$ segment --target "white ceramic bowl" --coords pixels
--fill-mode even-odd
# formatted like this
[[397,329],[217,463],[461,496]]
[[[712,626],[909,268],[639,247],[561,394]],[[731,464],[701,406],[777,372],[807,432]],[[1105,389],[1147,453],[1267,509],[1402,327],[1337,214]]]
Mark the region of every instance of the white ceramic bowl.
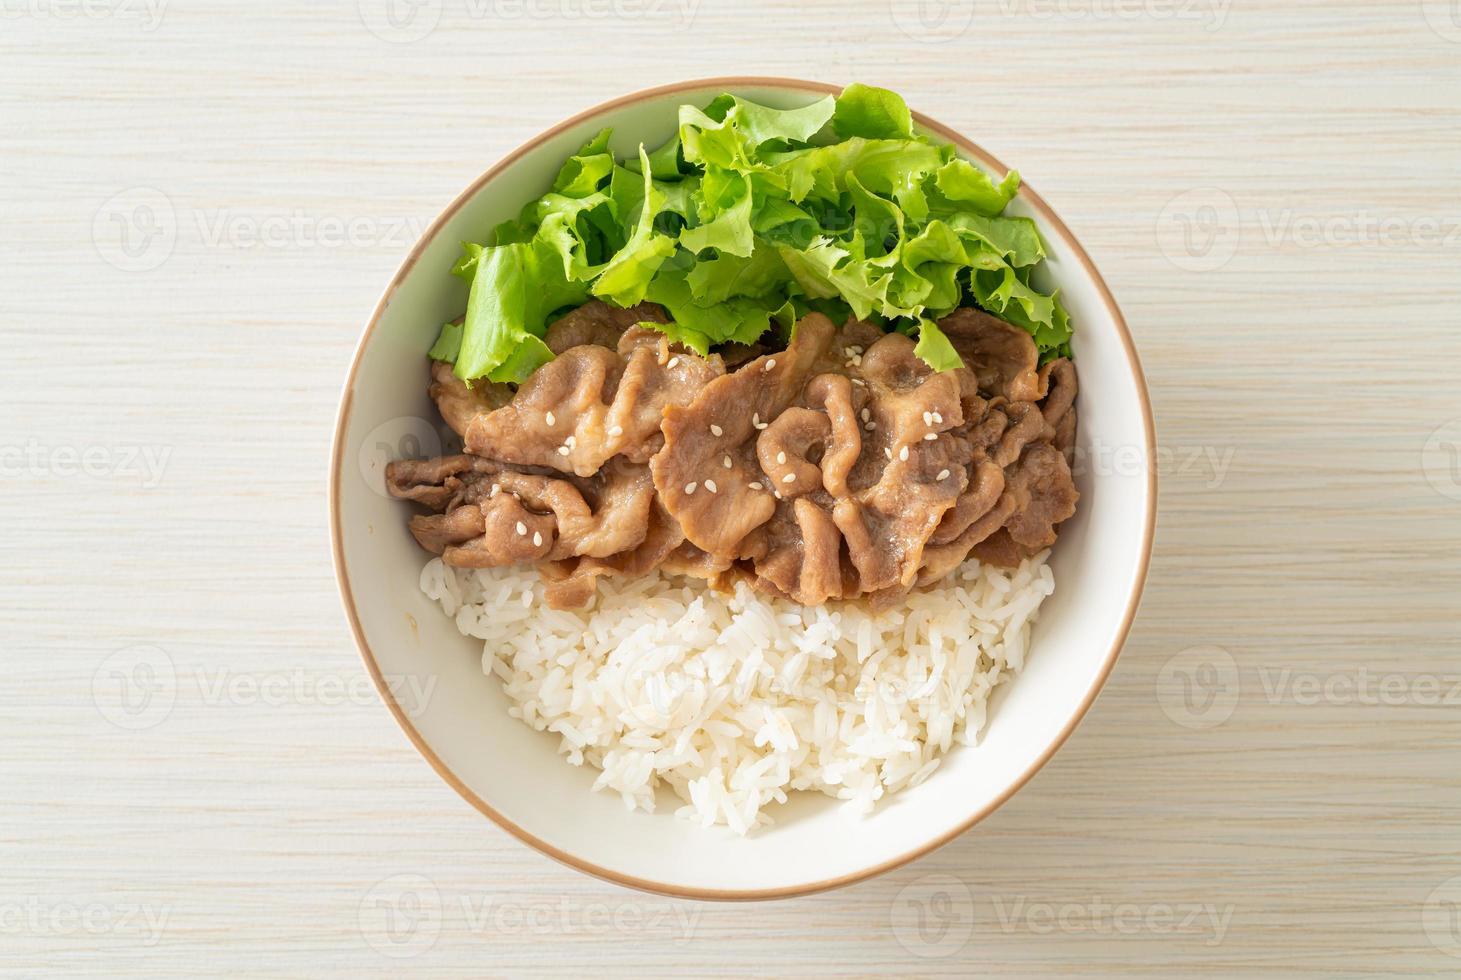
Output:
[[[1073,345],[1080,376],[1080,510],[1063,528],[1052,559],[1057,591],[1044,605],[1023,674],[999,690],[980,746],[956,748],[929,781],[883,802],[871,816],[856,815],[821,795],[803,794],[775,812],[776,826],[747,839],[675,818],[670,804],[653,814],[626,811],[617,795],[590,792],[595,770],[571,767],[555,752],[556,739],[511,719],[499,683],[481,673],[481,642],[464,638],[417,586],[426,557],[405,529],[410,506],[386,497],[382,476],[387,460],[440,451],[444,430],[426,394],[425,352],[442,322],[461,314],[466,288],[448,273],[463,240],[475,240],[547,189],[561,161],[601,127],[613,126],[616,153],[659,144],[672,133],[680,103],[703,103],[724,90],[781,108],[802,105],[836,88],[792,79],[725,78],[681,83],[624,96],[556,125],[493,166],[446,209],[406,258],[367,324],[344,388],[333,449],[330,494],[335,567],[347,615],[368,669],[392,713],[424,757],[458,793],[509,832],[572,867],[622,884],[673,895],[708,898],[770,898],[810,892],[860,880],[907,862],[952,839],[1003,803],[1052,755],[1086,712],[1111,669],[1133,618],[1148,565],[1155,515],[1154,435],[1148,396],[1129,333],[1101,277],[1064,225],[1027,186],[1010,211],[1035,218],[1049,246],[1044,285],[1058,285],[1076,327]],[[918,126],[998,176],[1007,169],[968,140],[920,115]]]

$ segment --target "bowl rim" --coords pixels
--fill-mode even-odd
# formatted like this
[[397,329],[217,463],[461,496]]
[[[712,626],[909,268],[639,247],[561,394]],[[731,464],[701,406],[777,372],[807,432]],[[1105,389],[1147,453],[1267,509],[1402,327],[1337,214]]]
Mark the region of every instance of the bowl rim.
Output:
[[[1067,740],[1086,715],[1112,671],[1135,618],[1149,571],[1156,523],[1157,491],[1155,424],[1145,376],[1125,320],[1108,286],[1082,245],[1048,204],[1023,180],[1017,194],[1034,210],[1042,226],[1057,229],[1071,245],[1073,254],[1093,284],[1114,323],[1137,386],[1147,458],[1147,498],[1137,572],[1117,633],[1080,705],[1038,757],[999,796],[948,831],[892,859],[830,879],[774,888],[693,888],[641,878],[605,868],[557,848],[506,818],[467,786],[428,745],[396,699],[385,680],[359,620],[344,556],[339,496],[343,471],[344,437],[352,410],[356,377],[365,350],[391,298],[446,223],[493,179],[522,156],[560,133],[604,113],[643,100],[704,88],[783,88],[817,95],[838,94],[842,88],[831,83],[786,77],[744,75],[690,79],[637,90],[598,104],[559,122],[518,146],[473,180],[422,233],[386,286],[359,339],[343,387],[332,441],[328,487],[328,503],[333,567],[343,606],[364,665],[380,697],[415,748],[444,781],[475,808],[513,836],[556,861],[601,880],[648,893],[694,900],[755,901],[808,895],[864,881],[921,858],[957,838],[1000,807],[1032,778]],[[915,110],[912,119],[921,127],[953,144],[1000,178],[1010,169],[968,138]]]

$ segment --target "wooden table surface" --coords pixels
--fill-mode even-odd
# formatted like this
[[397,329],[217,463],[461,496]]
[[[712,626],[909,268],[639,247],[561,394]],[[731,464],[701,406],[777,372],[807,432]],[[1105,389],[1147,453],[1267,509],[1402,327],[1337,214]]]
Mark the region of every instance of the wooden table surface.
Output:
[[[0,686],[0,971],[8,975],[588,975],[1385,976],[1461,972],[1461,56],[1461,8],[1447,0],[989,0],[910,3],[630,0],[337,0],[281,6],[222,0],[0,0],[0,484],[6,560],[0,571],[0,631],[10,680]],[[885,84],[1020,169],[1083,239],[1124,307],[1150,379],[1162,448],[1159,532],[1145,603],[1113,677],[1079,732],[1031,784],[973,832],[909,867],[834,893],[767,905],[720,905],[661,900],[588,879],[528,850],[479,816],[423,764],[370,691],[342,618],[329,562],[323,487],[337,394],[364,317],[417,233],[479,171],[548,124],[620,92],[679,79],[742,72]]]

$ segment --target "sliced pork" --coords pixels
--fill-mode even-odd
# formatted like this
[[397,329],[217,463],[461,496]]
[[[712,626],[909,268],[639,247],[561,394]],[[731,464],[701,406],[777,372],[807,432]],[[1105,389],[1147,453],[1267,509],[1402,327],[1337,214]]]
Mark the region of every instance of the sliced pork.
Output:
[[665,322],[664,310],[647,304],[623,311],[595,300],[552,324],[545,341],[558,355],[519,386],[464,384],[441,365],[433,366],[431,392],[448,424],[463,436],[466,454],[390,464],[386,482],[391,493],[435,511],[412,519],[411,530],[423,547],[464,568],[538,562],[550,604],[574,607],[592,602],[599,577],[641,575],[657,568],[718,584],[745,575],[758,587],[808,605],[862,595],[881,607],[950,573],[968,558],[1008,565],[1051,544],[1079,498],[1069,468],[1076,430],[1076,371],[1068,358],[1041,364],[1029,333],[979,310],[958,310],[939,321],[966,366],[936,373],[914,354],[913,340],[857,320],[838,327],[819,313],[801,319],[785,349],[739,348],[729,374],[720,355],[702,358],[647,325]]

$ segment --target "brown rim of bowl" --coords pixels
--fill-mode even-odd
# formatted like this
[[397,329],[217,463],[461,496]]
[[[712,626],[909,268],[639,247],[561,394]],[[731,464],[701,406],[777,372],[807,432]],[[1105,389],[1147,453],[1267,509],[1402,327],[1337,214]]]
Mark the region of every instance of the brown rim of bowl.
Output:
[[[458,778],[425,742],[394,697],[377,664],[361,627],[343,557],[339,502],[344,433],[351,412],[355,380],[362,354],[390,298],[446,221],[503,169],[548,139],[599,114],[643,99],[696,89],[761,87],[788,88],[815,94],[836,94],[842,90],[832,84],[789,78],[757,76],[733,76],[689,80],[640,90],[605,102],[564,120],[513,150],[474,181],[436,219],[422,235],[388,284],[358,343],[344,386],[332,444],[329,503],[333,564],[344,608],[365,666],[381,698],[418,752],[459,795],[513,836],[559,862],[594,877],[633,889],[672,897],[705,900],[748,901],[795,897],[820,892],[866,880],[918,859],[958,837],[1003,804],[1032,778],[1064,743],[1085,716],[1111,672],[1134,620],[1150,565],[1156,514],[1155,427],[1146,381],[1122,313],[1091,259],[1060,218],[1026,183],[1018,191],[1036,212],[1043,226],[1054,229],[1064,237],[1096,287],[1117,328],[1138,387],[1148,460],[1147,508],[1137,576],[1116,637],[1081,705],[1036,761],[995,800],[946,833],[898,857],[846,875],[809,884],[766,889],[710,889],[686,888],[626,875],[589,863],[540,840],[496,811]],[[940,123],[914,111],[915,122],[961,149],[999,176],[1009,169],[974,143]]]

